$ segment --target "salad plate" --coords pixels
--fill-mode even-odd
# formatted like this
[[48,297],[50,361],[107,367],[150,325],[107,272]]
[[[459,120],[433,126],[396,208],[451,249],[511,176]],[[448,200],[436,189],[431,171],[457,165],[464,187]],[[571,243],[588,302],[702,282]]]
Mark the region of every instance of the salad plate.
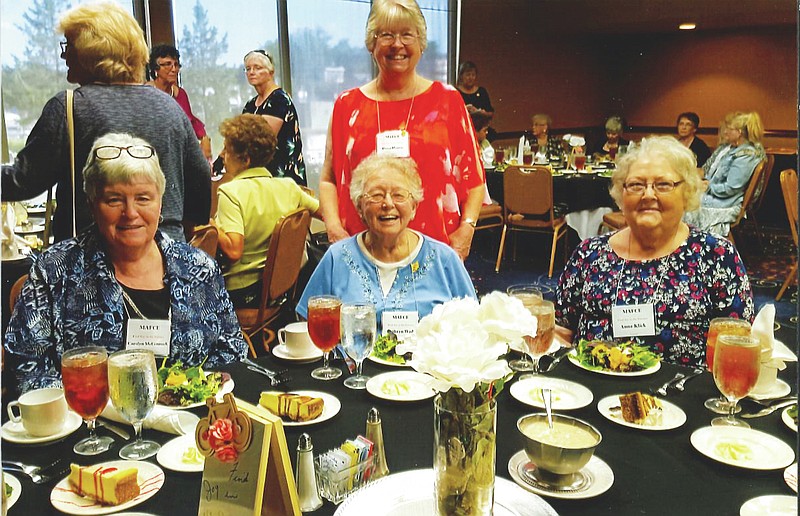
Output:
[[[662,407],[660,413],[655,414],[651,417],[647,418],[645,423],[634,423],[626,421],[622,416],[622,412],[620,406],[619,395],[613,395],[604,398],[599,401],[597,406],[598,410],[606,419],[623,426],[650,431],[663,431],[675,429],[683,425],[687,419],[687,415],[680,407],[663,399],[659,398]],[[617,408],[617,410],[612,410],[612,408]]]
[[280,344],[271,349],[274,356],[280,359],[300,363],[308,363],[316,361],[324,356],[322,350],[316,350],[312,353],[308,355],[299,357],[293,356],[288,353],[288,350],[285,344]]
[[[224,395],[233,391],[235,385],[233,379],[228,375],[227,379],[223,379],[218,388],[217,392],[209,391],[204,379],[203,383],[197,382],[192,382],[188,380],[172,390],[178,390],[190,395],[195,399],[200,398],[202,400],[184,405],[179,405],[163,403],[160,399],[157,402],[157,406],[178,410],[185,410],[205,406],[207,397],[214,396],[218,402],[222,401]],[[159,392],[159,396],[164,392],[163,383],[169,373],[165,373],[165,367],[159,368],[159,380],[162,388]],[[207,379],[214,371],[203,371]],[[187,368],[186,371],[190,370],[196,368]],[[176,367],[174,364],[170,370]]]
[[771,515],[773,516],[784,515],[788,516],[793,515],[797,515],[797,497],[786,495],[766,495],[753,498],[744,503],[740,509],[740,516],[756,516]]
[[783,475],[784,479],[786,483],[793,491],[798,492],[798,466],[797,461],[786,468]]
[[707,426],[699,429],[692,433],[690,440],[691,444],[702,454],[714,460],[733,466],[747,469],[760,470],[783,469],[794,461],[795,457],[794,450],[781,440],[771,435],[754,429],[728,426]]
[[341,409],[341,402],[334,396],[325,392],[306,390],[291,391],[294,394],[319,398],[323,399],[324,403],[323,413],[315,419],[307,421],[291,421],[284,418],[282,424],[284,427],[293,426],[307,426],[323,422],[332,419]]
[[436,391],[429,386],[431,376],[413,371],[397,371],[380,374],[371,378],[366,385],[366,390],[375,397],[391,401],[399,401],[403,402],[418,401],[428,399],[436,395]]
[[409,367],[405,363],[401,363],[395,362],[381,358],[380,358],[372,354],[367,357],[372,362],[383,365],[393,367]]
[[101,515],[115,513],[138,505],[152,497],[161,489],[165,480],[165,475],[162,469],[158,466],[149,462],[139,461],[118,460],[100,464],[105,468],[113,468],[124,469],[135,467],[138,471],[138,482],[140,489],[140,494],[132,500],[118,505],[110,506],[103,505],[91,499],[79,495],[70,489],[68,476],[58,482],[51,492],[50,501],[54,508],[67,514],[78,515]]
[[58,432],[49,436],[32,436],[28,434],[21,422],[17,423],[9,420],[1,427],[2,439],[8,442],[19,444],[40,444],[47,443],[59,440],[71,434],[83,426],[83,422],[82,417],[69,409],[62,429]]
[[21,494],[22,488],[21,484],[17,478],[7,472],[3,472],[3,480],[9,487],[11,491],[7,498],[7,509],[11,509],[13,505],[17,502]]
[[576,366],[587,371],[604,375],[614,376],[631,377],[651,375],[657,372],[661,366],[661,362],[659,361],[654,365],[648,368],[639,371],[623,372],[599,369],[593,369],[586,366],[577,358],[577,350],[572,350],[567,356],[570,362]]
[[[798,426],[796,417],[797,415],[797,403],[784,409],[781,414],[781,418],[785,425],[796,432],[798,431]],[[795,414],[793,418],[792,412]]]
[[188,434],[173,439],[161,446],[157,454],[156,458],[159,464],[164,467],[171,470],[181,472],[203,472],[205,457],[196,448],[195,438],[194,434]]
[[540,376],[535,376],[514,383],[510,389],[511,396],[524,404],[538,408],[545,408],[544,402],[542,398],[541,389],[546,388],[551,389],[552,395],[552,409],[557,410],[573,410],[587,406],[593,401],[592,391],[580,384],[562,379]]

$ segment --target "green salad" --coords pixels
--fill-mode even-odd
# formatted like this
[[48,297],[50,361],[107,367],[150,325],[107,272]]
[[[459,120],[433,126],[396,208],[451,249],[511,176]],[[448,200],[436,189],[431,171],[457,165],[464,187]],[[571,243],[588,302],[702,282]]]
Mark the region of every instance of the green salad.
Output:
[[406,363],[407,358],[410,359],[410,354],[402,355],[397,354],[395,347],[400,343],[393,332],[389,331],[386,335],[382,335],[377,338],[373,348],[372,355],[377,358],[386,361],[403,365]]
[[787,414],[797,425],[798,419],[798,406],[799,405],[795,404],[791,406],[790,406],[788,410],[787,409]]
[[618,372],[634,372],[644,370],[654,366],[660,361],[660,356],[651,351],[649,347],[631,342],[614,343],[603,341],[589,341],[581,338],[577,347],[577,358],[581,365],[590,370],[600,370]]
[[159,388],[158,403],[170,406],[185,406],[204,402],[208,398],[216,395],[222,384],[230,378],[228,374],[218,372],[210,373],[203,371],[202,366],[184,367],[181,361],[177,361],[169,367],[164,364],[158,370],[160,390]]

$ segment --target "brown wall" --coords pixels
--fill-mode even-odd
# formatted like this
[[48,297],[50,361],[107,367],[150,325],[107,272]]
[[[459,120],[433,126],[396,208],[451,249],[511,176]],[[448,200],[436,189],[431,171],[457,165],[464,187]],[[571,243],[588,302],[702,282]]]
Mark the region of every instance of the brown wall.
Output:
[[[696,110],[704,127],[715,127],[727,112],[737,110],[755,110],[761,115],[767,130],[797,130],[797,29],[788,25],[753,29],[646,35],[641,34],[577,36],[550,30],[539,30],[529,4],[499,0],[489,6],[480,1],[467,3],[462,14],[461,60],[473,60],[479,67],[480,83],[487,88],[497,111],[494,127],[501,132],[529,129],[529,115],[542,111],[553,116],[555,127],[601,125],[609,114],[622,114],[630,125],[649,126],[671,126],[680,111]],[[797,139],[773,138],[764,142],[766,146],[797,147]],[[705,137],[709,144],[717,143],[710,137]]]

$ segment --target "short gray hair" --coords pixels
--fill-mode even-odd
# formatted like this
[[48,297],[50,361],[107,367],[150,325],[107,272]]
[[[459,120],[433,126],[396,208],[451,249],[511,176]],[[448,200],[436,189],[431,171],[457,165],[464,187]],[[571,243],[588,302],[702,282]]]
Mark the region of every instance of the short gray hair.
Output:
[[415,0],[374,0],[371,8],[366,27],[365,42],[367,48],[371,53],[375,47],[377,34],[380,29],[399,23],[409,23],[418,33],[418,39],[421,51],[427,49],[427,27],[425,19],[418,4]]
[[83,171],[84,185],[84,190],[91,205],[97,200],[105,186],[123,183],[130,183],[135,179],[143,179],[151,182],[155,185],[160,196],[164,194],[166,181],[155,150],[151,157],[145,159],[132,157],[128,152],[122,150],[118,158],[107,160],[95,159],[95,149],[104,146],[129,147],[139,145],[152,146],[144,140],[129,134],[117,133],[109,133],[96,139],[91,150]]
[[243,58],[243,62],[246,66],[247,59],[253,58],[263,65],[269,73],[274,73],[274,65],[272,57],[268,52],[260,50],[254,50],[247,53]]
[[681,191],[684,197],[685,211],[693,211],[699,207],[702,190],[702,181],[697,171],[696,156],[688,149],[671,136],[652,136],[646,138],[618,159],[617,167],[611,178],[610,194],[618,206],[622,206],[623,187],[632,165],[644,158],[659,156],[665,159],[673,172],[677,173],[684,183],[684,187]]
[[624,126],[623,122],[621,118],[617,116],[612,117],[608,118],[605,124],[605,131],[620,135],[624,132]]
[[350,186],[350,196],[354,205],[358,208],[360,198],[365,194],[364,187],[372,176],[381,174],[388,169],[400,172],[403,176],[406,183],[405,187],[410,191],[413,200],[418,204],[423,198],[423,192],[422,183],[416,163],[412,158],[400,158],[380,155],[373,153],[362,161],[353,171]]

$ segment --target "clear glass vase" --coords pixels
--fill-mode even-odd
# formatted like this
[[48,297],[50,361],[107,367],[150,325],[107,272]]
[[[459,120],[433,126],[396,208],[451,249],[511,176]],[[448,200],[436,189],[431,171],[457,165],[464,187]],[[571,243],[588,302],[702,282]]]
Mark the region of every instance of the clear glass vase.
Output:
[[496,450],[496,418],[497,406],[494,400],[485,400],[475,391],[469,394],[454,387],[447,392],[437,395],[434,401],[434,461],[436,510],[438,515],[491,515],[493,506]]

